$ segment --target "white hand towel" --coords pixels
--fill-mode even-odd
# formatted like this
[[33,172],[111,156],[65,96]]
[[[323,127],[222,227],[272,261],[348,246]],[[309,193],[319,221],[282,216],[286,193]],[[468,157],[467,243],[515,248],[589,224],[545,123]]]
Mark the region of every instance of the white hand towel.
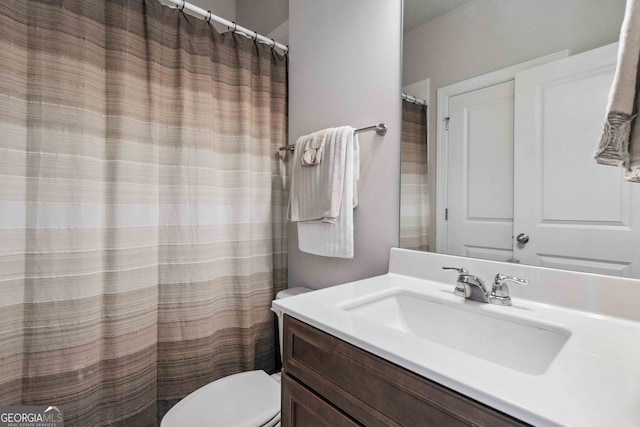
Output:
[[345,150],[345,156],[344,175],[340,210],[335,223],[321,222],[298,222],[298,246],[301,251],[322,256],[342,258],[354,258],[354,233],[353,210],[357,202],[357,178],[359,174],[359,146],[357,137],[352,128],[344,126],[341,130],[341,139],[344,138]]
[[353,128],[346,126],[326,130],[326,134],[324,146],[323,161],[313,167],[302,167],[302,160],[307,142],[311,136],[299,138],[296,143],[292,165],[288,217],[292,222],[307,221],[314,221],[334,223],[340,212],[343,193],[346,156],[346,139],[353,134]]
[[638,101],[639,90],[638,83],[640,60],[640,0],[627,0],[625,15],[621,31],[617,66],[614,80],[609,96],[606,121],[600,143],[594,157],[599,164],[622,166],[626,169],[626,181],[640,182],[640,126],[636,125],[635,120],[637,113],[635,105]]
[[326,129],[314,133],[310,135],[302,137],[304,140],[304,150],[302,156],[302,166],[315,166],[321,163],[326,137],[329,131]]

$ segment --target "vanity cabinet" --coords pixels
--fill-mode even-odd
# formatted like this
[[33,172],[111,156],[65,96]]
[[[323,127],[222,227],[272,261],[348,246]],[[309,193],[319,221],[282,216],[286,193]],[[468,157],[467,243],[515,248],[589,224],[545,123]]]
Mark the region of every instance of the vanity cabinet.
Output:
[[283,427],[400,426],[525,426],[526,424],[468,398],[394,364],[345,342],[289,316],[284,316],[284,348],[282,384],[282,423]]

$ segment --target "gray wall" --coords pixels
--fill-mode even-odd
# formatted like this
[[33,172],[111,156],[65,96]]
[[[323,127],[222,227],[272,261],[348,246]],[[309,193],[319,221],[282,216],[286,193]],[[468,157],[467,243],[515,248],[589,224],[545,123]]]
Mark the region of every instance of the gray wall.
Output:
[[289,9],[290,53],[289,86],[289,138],[291,144],[300,136],[322,128],[346,125],[357,127],[384,122],[390,127],[386,137],[379,137],[372,132],[360,135],[361,157],[361,175],[359,185],[360,204],[354,213],[355,229],[355,258],[351,260],[321,257],[300,252],[297,245],[296,227],[290,224],[289,253],[289,286],[304,286],[319,288],[386,273],[388,269],[389,249],[398,244],[399,222],[399,157],[400,153],[402,2],[393,0],[291,0]]
[[235,21],[236,15],[236,0],[186,0],[206,10],[210,10],[211,12],[228,20]]
[[289,9],[289,0],[236,0],[236,10],[237,22],[246,28],[256,31],[261,34],[266,35],[270,33],[288,19]]
[[[433,213],[435,208],[435,175],[436,110],[437,89],[441,87],[568,48],[572,55],[617,41],[624,12],[625,0],[475,0],[404,34],[403,73],[403,86],[429,78],[431,88],[429,114],[430,168],[429,177]],[[432,221],[431,246],[435,247],[435,215],[431,215]]]

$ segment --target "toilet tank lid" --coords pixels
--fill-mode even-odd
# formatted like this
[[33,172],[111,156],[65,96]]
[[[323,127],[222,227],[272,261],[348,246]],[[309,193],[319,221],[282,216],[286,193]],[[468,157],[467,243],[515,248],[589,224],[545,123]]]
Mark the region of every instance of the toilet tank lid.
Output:
[[312,291],[312,289],[300,286],[301,287],[293,287],[279,291],[276,295],[276,299],[280,299],[293,296]]

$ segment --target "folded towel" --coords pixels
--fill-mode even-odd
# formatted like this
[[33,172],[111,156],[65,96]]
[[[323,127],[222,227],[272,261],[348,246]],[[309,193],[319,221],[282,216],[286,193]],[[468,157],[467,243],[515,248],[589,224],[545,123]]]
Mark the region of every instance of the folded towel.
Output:
[[358,137],[354,129],[351,135],[353,138],[353,146],[354,156],[353,165],[354,169],[353,182],[353,208],[355,209],[358,205],[359,202],[358,197],[358,190],[357,185],[360,178],[360,150]]
[[292,222],[311,221],[335,223],[340,211],[343,193],[346,156],[347,138],[353,138],[353,128],[347,126],[343,127],[327,129],[323,151],[323,161],[313,167],[302,167],[302,158],[304,154],[304,148],[310,136],[299,138],[295,145],[294,158],[292,164],[288,216]]
[[610,91],[607,109],[607,115],[600,143],[594,157],[599,164],[622,166],[626,169],[626,180],[634,182],[640,182],[640,126],[634,125],[637,112],[635,105],[638,101],[638,75],[640,63],[640,0],[627,0],[625,15],[621,31],[618,55],[618,62],[612,87]]
[[325,129],[300,138],[303,139],[303,146],[304,148],[302,156],[302,166],[316,166],[321,162],[326,138],[329,130]]
[[344,174],[341,203],[339,213],[334,223],[322,222],[297,222],[298,236],[298,246],[301,251],[322,256],[344,258],[354,258],[354,233],[353,210],[357,202],[357,178],[359,174],[359,145],[357,137],[351,127],[344,127],[341,133],[344,138],[345,154]]

